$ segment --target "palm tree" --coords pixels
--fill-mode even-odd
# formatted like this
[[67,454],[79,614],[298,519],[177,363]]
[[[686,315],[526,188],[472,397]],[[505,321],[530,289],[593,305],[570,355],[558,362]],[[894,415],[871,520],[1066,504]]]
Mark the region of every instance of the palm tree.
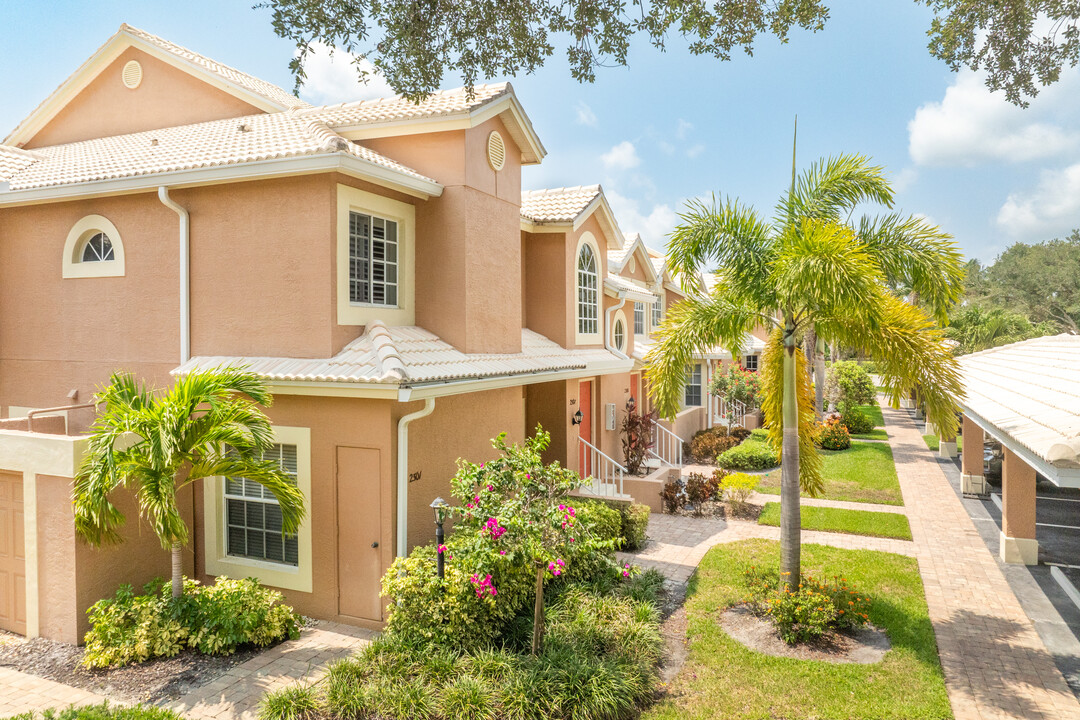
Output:
[[[843,155],[815,163],[796,180],[794,168],[791,189],[781,198],[771,222],[735,199],[690,202],[669,242],[668,262],[688,286],[689,299],[671,309],[647,358],[648,376],[660,413],[672,417],[681,404],[687,366],[694,354],[717,343],[736,349],[746,332],[761,324],[774,329],[763,360],[763,408],[771,442],[781,452],[781,576],[792,589],[800,579],[800,489],[814,495],[822,488],[821,460],[813,444],[813,399],[804,353],[798,350],[800,338],[812,328],[817,342],[859,350],[877,362],[891,404],[918,385],[930,419],[947,435],[956,428],[955,401],[962,391],[956,363],[935,326],[961,292],[964,269],[953,239],[922,218],[891,213],[853,223],[849,219],[856,207],[867,202],[891,208],[894,195],[881,170],[861,155]],[[885,281],[902,277],[920,297],[920,308],[890,294]],[[696,277],[710,265],[717,279],[708,294]]]
[[181,488],[209,476],[243,477],[263,485],[280,504],[283,532],[294,535],[305,515],[305,497],[275,462],[261,458],[274,442],[270,422],[256,404],[271,405],[272,397],[258,377],[242,369],[229,367],[188,374],[159,396],[129,373],[115,373],[95,399],[104,409],[93,425],[87,451],[74,484],[73,500],[76,531],[92,545],[121,541],[118,529],[126,520],[108,497],[122,486],[134,491],[143,516],[172,556],[172,597],[181,597],[183,589],[181,550],[188,542],[188,529],[177,506],[176,495]]

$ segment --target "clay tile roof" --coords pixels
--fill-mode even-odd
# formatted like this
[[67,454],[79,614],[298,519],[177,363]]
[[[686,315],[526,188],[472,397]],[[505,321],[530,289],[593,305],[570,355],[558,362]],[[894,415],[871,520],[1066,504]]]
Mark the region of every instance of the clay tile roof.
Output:
[[306,359],[263,357],[213,356],[193,358],[173,371],[175,375],[227,365],[242,366],[269,380],[289,381],[411,384],[525,375],[556,371],[584,369],[595,364],[618,362],[619,358],[605,349],[566,349],[543,336],[529,330],[522,329],[522,350],[518,353],[464,353],[422,328],[414,326],[388,327],[376,320],[369,325],[364,335],[353,341],[334,357],[327,359]]
[[155,46],[169,53],[194,64],[218,76],[223,79],[285,108],[296,109],[311,106],[280,87],[218,62],[180,46],[167,40],[126,24],[122,24],[120,30]]
[[1040,458],[1055,466],[1067,468],[1080,468],[1080,336],[1064,334],[1037,338],[990,349],[957,358],[967,394],[961,405]]
[[416,103],[401,97],[393,97],[368,100],[309,108],[300,113],[306,116],[323,122],[332,127],[340,127],[432,118],[467,113],[512,91],[508,83],[478,85],[473,88],[473,98],[469,98],[465,87],[439,91]]
[[11,191],[224,166],[248,162],[342,152],[415,179],[435,182],[412,169],[341,137],[322,125],[286,111],[160,129],[60,145],[35,148],[30,154],[0,145],[0,179],[8,179]]
[[536,223],[571,223],[590,205],[601,192],[600,185],[590,185],[587,186],[566,187],[522,192],[521,203],[521,217]]

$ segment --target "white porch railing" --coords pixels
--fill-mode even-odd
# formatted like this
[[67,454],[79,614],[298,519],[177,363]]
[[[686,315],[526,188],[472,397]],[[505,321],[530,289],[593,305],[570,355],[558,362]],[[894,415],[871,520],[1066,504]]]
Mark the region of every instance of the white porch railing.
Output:
[[672,467],[681,468],[683,464],[683,448],[684,440],[670,430],[658,423],[654,423],[653,445],[648,449],[648,454],[658,460],[663,464]]
[[712,414],[715,422],[729,427],[738,426],[745,426],[744,422],[747,411],[747,406],[742,402],[735,400],[729,402],[724,398],[717,396],[710,396],[712,405]]
[[583,438],[579,437],[579,458],[583,461],[583,465],[580,469],[582,475],[591,480],[591,484],[585,485],[582,490],[591,494],[603,497],[618,497],[623,495],[623,478],[626,471],[622,465]]

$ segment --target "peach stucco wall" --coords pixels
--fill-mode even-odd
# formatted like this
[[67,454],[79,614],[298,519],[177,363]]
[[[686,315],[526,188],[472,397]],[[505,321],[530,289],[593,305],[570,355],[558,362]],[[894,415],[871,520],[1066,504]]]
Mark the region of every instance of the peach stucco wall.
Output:
[[[135,48],[128,48],[81,91],[66,104],[61,111],[26,143],[27,148],[59,144],[259,113],[257,108]],[[137,60],[142,65],[143,77],[139,86],[133,90],[126,87],[121,80],[121,71],[129,60]]]
[[576,310],[566,289],[571,280],[569,276],[567,242],[565,233],[522,233],[523,257],[522,281],[523,285],[525,326],[563,346],[571,346],[574,341],[574,314]]

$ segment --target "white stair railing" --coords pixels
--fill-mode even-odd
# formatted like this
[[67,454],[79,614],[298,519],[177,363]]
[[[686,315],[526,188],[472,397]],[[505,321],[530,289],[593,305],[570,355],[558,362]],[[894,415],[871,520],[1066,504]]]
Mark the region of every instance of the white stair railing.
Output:
[[591,485],[586,485],[583,489],[592,494],[607,497],[614,497],[623,495],[623,478],[626,471],[622,465],[583,438],[579,437],[580,457],[586,462],[580,473],[592,479]]
[[713,414],[714,420],[720,422],[728,427],[739,426],[744,426],[745,416],[747,412],[747,406],[740,401],[736,400],[729,401],[725,398],[717,396],[713,396],[715,409]]
[[671,467],[681,468],[683,464],[683,448],[684,440],[670,430],[658,423],[653,423],[654,431],[652,447],[648,450],[650,455],[656,458],[662,463]]

